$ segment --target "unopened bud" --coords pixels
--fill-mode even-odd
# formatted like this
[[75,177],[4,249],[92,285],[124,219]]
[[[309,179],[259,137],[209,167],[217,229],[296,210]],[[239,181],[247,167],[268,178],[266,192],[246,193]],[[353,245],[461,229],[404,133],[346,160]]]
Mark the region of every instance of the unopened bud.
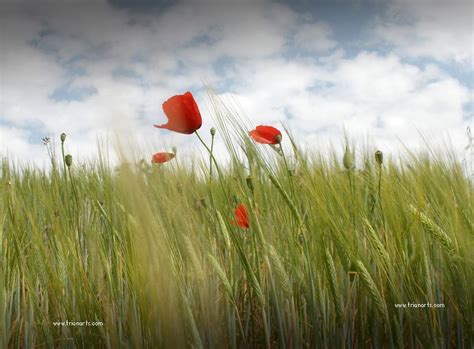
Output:
[[211,136],[215,136],[216,132],[216,130],[213,126],[210,130],[210,132]]
[[377,163],[380,165],[383,163],[383,155],[382,151],[378,150],[375,153],[375,158]]
[[305,238],[304,240],[304,235],[300,233],[298,236],[298,241],[301,245],[304,244]]
[[354,168],[354,159],[352,154],[347,147],[346,148],[343,158],[343,163],[344,167],[348,170],[350,170]]
[[246,179],[246,183],[248,187],[252,193],[254,192],[254,188],[253,181],[252,177],[249,174]]
[[64,143],[66,139],[66,134],[65,133],[61,133],[60,138],[61,142]]
[[276,135],[275,137],[275,141],[279,144],[280,144],[282,140],[282,136],[280,135]]
[[172,147],[172,151],[176,156],[177,152],[177,147],[175,146]]
[[66,155],[64,160],[65,160],[66,165],[69,167],[72,165],[72,155],[68,154],[69,155]]

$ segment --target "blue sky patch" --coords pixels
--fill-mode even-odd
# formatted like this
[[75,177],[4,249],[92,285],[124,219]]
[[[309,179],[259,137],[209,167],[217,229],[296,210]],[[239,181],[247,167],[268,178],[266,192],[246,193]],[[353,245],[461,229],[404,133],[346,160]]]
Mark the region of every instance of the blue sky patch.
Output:
[[70,84],[66,84],[61,86],[56,89],[49,95],[49,99],[53,100],[55,102],[80,102],[85,100],[94,95],[99,91],[93,86],[74,86]]

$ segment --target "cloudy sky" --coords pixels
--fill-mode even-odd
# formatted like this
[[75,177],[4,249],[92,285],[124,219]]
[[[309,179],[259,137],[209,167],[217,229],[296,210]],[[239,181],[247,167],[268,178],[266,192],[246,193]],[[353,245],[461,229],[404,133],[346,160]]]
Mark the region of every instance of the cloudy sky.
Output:
[[369,139],[372,145],[390,152],[404,145],[417,150],[422,136],[437,144],[449,140],[460,150],[468,143],[465,134],[473,116],[473,4],[467,0],[365,0],[220,1],[178,0],[96,0],[40,1],[0,0],[0,155],[24,161],[45,162],[48,157],[40,138],[47,136],[57,139],[62,131],[68,134],[68,151],[80,158],[92,157],[95,151],[97,137],[128,136],[151,143],[156,150],[169,150],[172,144],[186,150],[199,146],[194,137],[176,134],[151,127],[165,121],[161,106],[168,97],[190,90],[195,95],[204,118],[203,133],[213,126],[211,110],[207,105],[202,80],[206,80],[221,94],[232,94],[255,124],[288,125],[301,141],[310,144],[340,141],[344,131],[361,143]]

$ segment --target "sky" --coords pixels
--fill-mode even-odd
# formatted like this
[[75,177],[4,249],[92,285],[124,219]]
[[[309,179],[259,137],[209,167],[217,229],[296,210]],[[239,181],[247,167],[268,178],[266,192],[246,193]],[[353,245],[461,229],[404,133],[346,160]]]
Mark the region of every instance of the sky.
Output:
[[168,151],[176,145],[181,153],[191,153],[200,146],[196,138],[157,129],[151,125],[166,123],[161,104],[170,96],[190,91],[195,95],[203,118],[202,134],[208,139],[209,128],[213,126],[212,109],[207,103],[203,80],[207,81],[221,96],[232,96],[255,125],[288,126],[303,146],[317,148],[329,143],[340,144],[345,131],[361,149],[364,142],[387,153],[396,153],[403,147],[418,152],[425,138],[435,145],[450,142],[460,155],[467,143],[466,128],[471,125],[474,112],[473,82],[473,2],[465,0],[440,1],[436,0],[328,0],[256,1],[142,0],[46,0],[42,1],[0,0],[0,154],[18,162],[44,164],[49,160],[41,138],[49,137],[59,143],[59,134],[67,133],[67,152],[80,159],[93,158],[97,153],[97,139],[109,142],[109,151],[114,152],[113,139],[133,139],[140,144],[147,144],[147,151]]

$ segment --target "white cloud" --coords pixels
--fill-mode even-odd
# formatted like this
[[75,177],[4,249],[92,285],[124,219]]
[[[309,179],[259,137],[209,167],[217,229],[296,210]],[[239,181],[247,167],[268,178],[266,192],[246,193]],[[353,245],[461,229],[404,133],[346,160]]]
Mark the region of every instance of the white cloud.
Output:
[[245,66],[238,74],[246,83],[236,92],[246,110],[257,123],[274,123],[287,120],[285,112],[291,115],[290,124],[302,135],[312,137],[315,132],[324,140],[336,141],[342,137],[344,129],[352,136],[360,140],[370,136],[374,142],[383,144],[392,151],[402,142],[408,145],[415,146],[420,144],[422,134],[429,135],[432,141],[438,144],[450,136],[458,150],[464,145],[464,132],[468,123],[463,119],[463,105],[470,101],[470,91],[456,80],[433,66],[428,66],[422,69],[402,62],[398,56],[362,52],[353,59],[340,59],[324,65],[315,65],[304,61],[288,63],[283,60],[264,61]]
[[[24,7],[0,12],[2,24],[1,77],[1,153],[8,152],[19,158],[35,161],[46,153],[41,145],[30,144],[31,137],[57,136],[62,132],[68,133],[68,150],[77,158],[95,154],[97,136],[134,136],[151,151],[161,144],[168,148],[178,144],[181,154],[191,147],[190,137],[159,131],[151,125],[165,120],[160,104],[170,96],[194,88],[204,119],[203,131],[212,126],[211,118],[198,89],[204,77],[216,86],[231,83],[229,90],[237,95],[245,110],[256,124],[286,122],[307,140],[321,139],[340,140],[344,127],[353,135],[360,138],[368,134],[377,142],[393,145],[398,136],[408,144],[415,144],[419,137],[417,130],[430,132],[438,138],[447,135],[459,140],[467,123],[463,120],[462,107],[469,99],[469,90],[435,65],[417,66],[405,63],[399,58],[403,50],[418,54],[405,40],[404,29],[391,22],[377,28],[377,32],[398,45],[399,50],[387,56],[363,51],[352,58],[345,58],[344,49],[332,36],[331,26],[322,22],[310,22],[284,5],[263,1],[253,2],[197,4],[193,1],[184,1],[162,13],[134,14],[115,8],[104,2],[87,5],[48,6]],[[54,102],[49,96],[70,79],[71,87],[92,86],[98,91],[84,100]],[[429,25],[431,19],[422,19],[415,25],[418,41],[424,35],[432,35],[422,51],[428,54],[440,37]],[[315,53],[314,57],[283,59],[283,52],[292,47]],[[464,60],[457,43],[449,43],[440,56]],[[232,59],[230,67],[220,76],[214,69],[214,63],[223,56]],[[140,79],[117,77],[113,72],[120,67],[137,73]],[[72,76],[67,72],[71,67],[84,69],[84,74]],[[466,27],[459,27],[464,39]],[[399,40],[387,28],[401,35]],[[36,39],[37,47],[31,44]]]
[[387,43],[393,45],[400,54],[411,57],[425,57],[432,58],[442,61],[452,61],[472,65],[473,55],[473,24],[474,6],[471,0],[455,0],[447,1],[441,0],[423,1],[395,0],[390,4],[389,11],[379,21],[375,28],[375,36]]
[[48,159],[48,155],[46,149],[43,149],[43,146],[38,144],[33,145],[28,142],[28,132],[21,128],[11,127],[0,125],[0,148],[2,151],[1,155],[8,156],[24,164],[28,163],[32,161],[37,164],[45,164]]

